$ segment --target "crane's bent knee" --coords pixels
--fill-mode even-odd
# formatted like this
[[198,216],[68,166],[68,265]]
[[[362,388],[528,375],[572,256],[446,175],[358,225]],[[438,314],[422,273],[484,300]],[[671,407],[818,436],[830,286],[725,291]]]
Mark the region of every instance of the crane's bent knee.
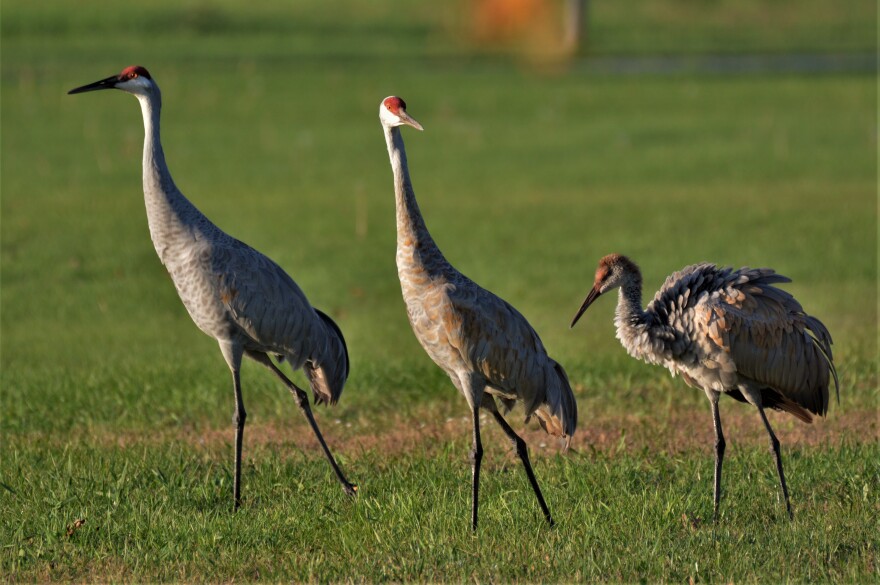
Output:
[[233,415],[232,420],[233,424],[236,429],[240,429],[244,428],[247,415],[243,407],[239,410],[236,410]]
[[476,464],[480,462],[483,456],[483,450],[481,445],[474,448],[469,452],[469,460],[472,464]]

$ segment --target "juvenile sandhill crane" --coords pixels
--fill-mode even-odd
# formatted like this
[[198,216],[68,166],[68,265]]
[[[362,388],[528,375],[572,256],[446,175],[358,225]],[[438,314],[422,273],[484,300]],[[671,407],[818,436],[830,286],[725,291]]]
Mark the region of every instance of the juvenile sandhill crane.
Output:
[[669,276],[644,311],[641,306],[642,277],[638,266],[625,256],[612,254],[600,259],[592,289],[571,322],[572,328],[584,312],[600,295],[619,287],[615,321],[618,338],[631,356],[669,369],[673,375],[680,374],[690,386],[703,389],[710,400],[715,431],[714,518],[718,517],[722,463],[725,447],[718,407],[719,396],[723,393],[756,407],[769,436],[787,512],[790,518],[792,513],[777,439],[764,412],[765,407],[787,412],[807,423],[812,423],[812,413],[824,416],[827,411],[829,378],[833,376],[839,399],[838,377],[833,363],[830,333],[819,320],[805,313],[795,297],[772,285],[791,281],[767,268],[735,270],[705,263],[689,266]]
[[349,363],[345,341],[339,328],[327,315],[313,308],[297,284],[271,259],[225,233],[208,220],[177,188],[166,165],[159,132],[161,97],[159,87],[145,68],[131,65],[117,75],[71,90],[69,94],[108,89],[119,89],[135,96],[140,101],[145,129],[143,164],[143,187],[150,234],[158,256],[167,269],[182,301],[196,325],[206,334],[216,339],[232,374],[235,402],[233,421],[235,429],[234,510],[240,506],[241,451],[246,415],[242,397],[239,371],[244,355],[269,368],[287,386],[310,425],[345,492],[353,496],[358,488],[347,481],[328,448],[313,417],[306,393],[285,376],[271,360],[270,353],[281,361],[286,360],[294,370],[302,368],[308,380],[316,402],[334,404],[339,398],[349,373]]
[[508,303],[479,286],[452,267],[435,244],[420,213],[410,179],[404,146],[399,127],[405,124],[422,131],[422,126],[406,113],[406,106],[402,98],[391,96],[380,103],[380,119],[384,129],[394,180],[397,226],[397,268],[410,323],[419,342],[434,362],[448,374],[454,385],[464,396],[472,411],[473,445],[470,457],[472,464],[472,529],[477,527],[479,474],[483,451],[481,443],[479,411],[481,407],[490,412],[515,447],[543,513],[552,527],[553,521],[530,464],[526,443],[506,422],[494,401],[497,396],[506,412],[518,401],[523,402],[527,416],[535,415],[543,428],[550,434],[570,438],[576,427],[577,413],[575,400],[563,367],[548,356],[537,334],[522,315]]

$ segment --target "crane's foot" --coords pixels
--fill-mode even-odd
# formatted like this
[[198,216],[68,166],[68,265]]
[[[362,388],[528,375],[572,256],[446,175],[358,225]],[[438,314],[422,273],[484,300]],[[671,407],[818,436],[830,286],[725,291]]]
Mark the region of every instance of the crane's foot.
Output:
[[353,498],[358,495],[359,485],[346,482],[343,485],[343,491],[349,496]]

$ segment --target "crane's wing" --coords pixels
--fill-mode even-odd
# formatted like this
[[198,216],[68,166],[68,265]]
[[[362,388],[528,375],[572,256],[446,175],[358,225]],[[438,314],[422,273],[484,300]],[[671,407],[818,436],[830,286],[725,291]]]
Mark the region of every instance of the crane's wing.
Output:
[[725,270],[717,272],[715,289],[701,295],[693,313],[695,326],[701,342],[714,351],[709,352],[722,369],[733,367],[738,374],[778,393],[778,398],[771,393],[765,396],[771,407],[783,408],[806,420],[810,417],[785,403],[791,402],[822,416],[827,412],[829,379],[832,374],[837,385],[837,376],[832,359],[830,334],[820,321],[806,314],[793,296],[772,284],[791,281],[769,269],[743,269],[737,271]]
[[537,412],[542,426],[552,434],[571,436],[576,428],[577,413],[575,400],[566,375],[561,366],[549,357],[539,337],[523,315],[507,302],[472,282],[466,281],[449,288],[448,297],[450,305],[449,318],[444,320],[444,326],[449,340],[472,370],[481,373],[508,408],[517,400],[523,400],[527,416]]
[[703,263],[685,267],[669,276],[645,309],[649,321],[642,334],[641,344],[651,349],[639,357],[651,363],[667,365],[671,363],[695,365],[699,357],[699,348],[694,347],[694,326],[692,316],[695,307],[705,295],[722,286],[727,274],[711,264]]
[[326,403],[332,405],[338,401],[350,371],[350,364],[347,346],[342,331],[330,317],[318,309],[314,309],[325,326],[325,334],[320,337],[321,345],[313,350],[311,359],[304,364],[303,370],[310,384],[317,404]]
[[219,284],[217,288],[220,299],[233,323],[263,351],[281,354],[290,359],[298,358],[298,363],[291,363],[292,367],[299,368],[310,353],[310,349],[314,342],[311,338],[318,334],[316,327],[320,320],[304,294],[291,277],[272,260],[242,242],[233,239],[229,244],[215,246],[211,251],[211,261],[213,273]]
[[531,370],[537,367],[536,358],[547,354],[539,337],[523,316],[512,306],[493,294],[473,286],[465,287],[459,286],[449,292],[451,315],[444,323],[448,337],[474,371],[480,371],[497,389],[514,392],[518,381],[531,377]]

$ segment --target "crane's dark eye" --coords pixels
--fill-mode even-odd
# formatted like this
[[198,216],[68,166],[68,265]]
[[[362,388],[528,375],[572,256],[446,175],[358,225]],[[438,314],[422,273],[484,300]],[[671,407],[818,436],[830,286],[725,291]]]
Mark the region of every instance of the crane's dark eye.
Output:
[[137,73],[131,73],[130,75],[129,73],[129,78],[132,79],[139,77]]

